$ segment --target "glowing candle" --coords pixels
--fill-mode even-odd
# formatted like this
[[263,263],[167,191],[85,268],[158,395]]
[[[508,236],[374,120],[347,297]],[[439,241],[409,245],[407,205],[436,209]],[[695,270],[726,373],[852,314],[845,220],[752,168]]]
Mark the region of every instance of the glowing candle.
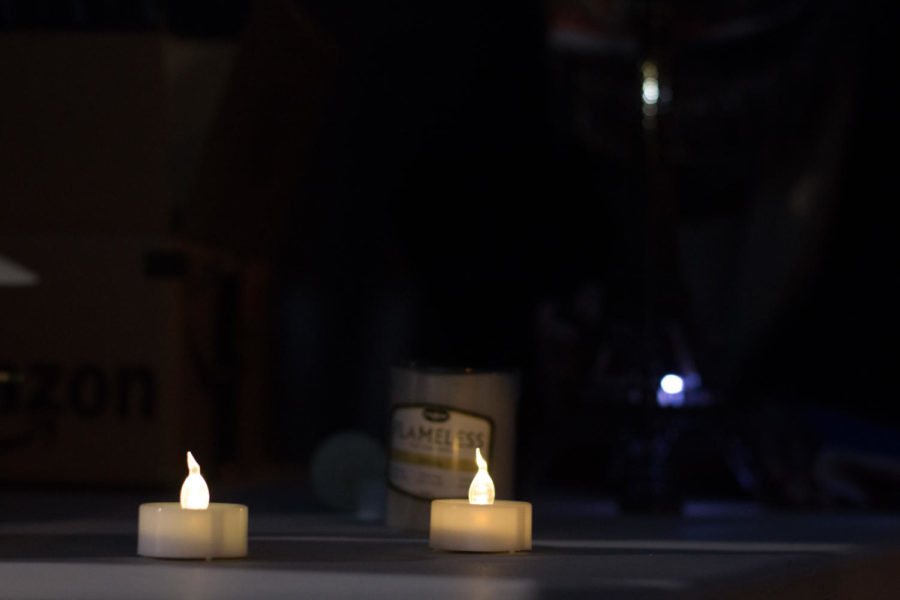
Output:
[[187,457],[189,473],[182,486],[179,503],[171,502],[145,503],[139,506],[139,530],[137,551],[139,555],[160,558],[205,559],[242,557],[247,555],[248,507],[240,504],[210,503],[208,487],[200,472],[200,466],[189,451]]
[[482,552],[512,552],[531,549],[532,505],[526,502],[495,500],[494,486],[487,469],[487,463],[481,455],[480,449],[476,449],[476,462],[478,470],[469,487],[469,499],[440,499],[432,501],[431,510],[429,543],[432,548],[442,550]]

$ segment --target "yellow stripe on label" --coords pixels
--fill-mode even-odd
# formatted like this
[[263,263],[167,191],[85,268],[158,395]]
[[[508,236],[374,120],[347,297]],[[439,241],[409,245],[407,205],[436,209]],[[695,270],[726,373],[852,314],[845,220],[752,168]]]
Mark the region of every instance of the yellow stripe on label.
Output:
[[393,448],[391,451],[390,460],[413,465],[432,467],[453,471],[468,472],[474,473],[477,470],[474,462],[471,458],[467,458],[447,456],[439,456],[416,453]]

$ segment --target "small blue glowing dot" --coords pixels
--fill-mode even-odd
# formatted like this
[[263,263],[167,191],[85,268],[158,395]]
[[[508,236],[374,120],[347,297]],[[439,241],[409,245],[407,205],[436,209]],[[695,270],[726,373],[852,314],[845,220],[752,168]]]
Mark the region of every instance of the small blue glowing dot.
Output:
[[673,374],[666,374],[660,381],[660,386],[661,390],[668,394],[680,394],[684,389],[684,382],[681,376]]

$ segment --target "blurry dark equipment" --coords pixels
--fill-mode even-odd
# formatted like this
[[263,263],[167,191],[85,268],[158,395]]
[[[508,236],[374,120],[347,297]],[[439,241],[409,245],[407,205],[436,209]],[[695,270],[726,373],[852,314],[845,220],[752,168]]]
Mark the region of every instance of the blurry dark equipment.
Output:
[[[616,498],[627,511],[675,511],[690,497],[742,498],[789,506],[892,506],[897,502],[898,411],[892,397],[897,329],[897,234],[881,202],[892,195],[894,125],[882,88],[892,77],[893,32],[879,5],[861,7],[849,0],[643,1],[563,0],[455,5],[406,1],[389,7],[361,0],[208,0],[111,3],[0,0],[0,26],[7,58],[0,134],[28,143],[7,143],[3,192],[21,200],[0,205],[0,235],[178,235],[224,262],[212,310],[188,304],[211,336],[202,377],[216,397],[216,460],[233,467],[280,461],[306,466],[315,448],[348,427],[383,442],[387,423],[388,366],[409,359],[467,366],[522,366],[523,378],[518,462],[521,495],[544,489]],[[18,357],[10,355],[0,405],[8,414],[20,386]],[[144,64],[117,47],[133,43]]]
[[[822,298],[821,290],[845,283],[836,260],[872,261],[865,268],[875,272],[896,257],[896,243],[882,233],[877,248],[841,246],[853,226],[855,194],[889,189],[868,140],[866,102],[871,100],[886,38],[863,45],[858,37],[880,31],[869,16],[844,2],[744,2],[725,6],[715,2],[608,2],[587,0],[551,2],[549,16],[555,147],[560,181],[571,202],[598,208],[589,221],[593,239],[571,292],[542,305],[538,318],[541,414],[574,441],[544,466],[544,481],[577,481],[562,465],[596,465],[593,489],[618,496],[626,510],[676,510],[684,496],[750,497],[792,504],[821,504],[811,472],[823,439],[813,433],[798,408],[810,403],[849,408],[846,394],[877,393],[888,383],[887,370],[876,372],[883,327],[896,332],[896,318],[879,297],[868,333],[850,332],[836,321],[857,319],[872,306],[860,289]],[[681,376],[677,395],[663,391],[666,374]],[[883,273],[867,284],[886,292]],[[861,342],[871,365],[853,356]],[[590,262],[602,258],[592,280]],[[816,312],[838,311],[824,320]]]
[[[844,2],[747,2],[726,6],[710,2],[534,2],[468,12],[441,6],[388,9],[362,2],[332,3],[311,0],[268,4],[251,22],[206,168],[206,196],[216,201],[200,223],[228,222],[239,247],[276,256],[282,287],[276,317],[281,378],[274,439],[283,455],[299,460],[329,434],[349,425],[383,437],[387,364],[410,357],[445,363],[523,364],[525,372],[519,464],[524,488],[576,488],[614,496],[635,510],[676,510],[685,496],[751,497],[800,504],[817,502],[812,480],[796,493],[780,491],[816,461],[818,436],[796,433],[804,402],[845,407],[862,384],[873,399],[886,381],[886,369],[863,381],[885,328],[875,320],[892,314],[881,294],[872,314],[857,291],[832,292],[848,283],[844,260],[882,265],[880,248],[848,242],[878,223],[860,220],[854,194],[888,189],[864,135],[887,32],[874,16]],[[247,196],[285,218],[243,219]],[[869,320],[866,334],[830,319],[830,310]],[[680,376],[681,388],[664,388],[665,375]],[[824,384],[818,373],[825,366],[838,377]],[[895,250],[883,232],[875,236],[889,253]],[[885,288],[882,275],[867,284]],[[866,359],[851,356],[862,345]]]

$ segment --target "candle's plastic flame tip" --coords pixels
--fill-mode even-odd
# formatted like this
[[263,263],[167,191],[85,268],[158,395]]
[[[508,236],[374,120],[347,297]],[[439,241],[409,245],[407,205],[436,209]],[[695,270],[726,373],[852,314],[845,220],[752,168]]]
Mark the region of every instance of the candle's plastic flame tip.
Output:
[[187,460],[189,472],[181,488],[180,501],[182,509],[207,509],[209,504],[209,492],[208,487],[204,479],[200,473],[200,467],[190,451],[187,451]]
[[476,448],[476,464],[479,470],[487,469],[487,463],[480,452],[480,448]]
[[189,473],[194,474],[200,474],[200,468],[199,464],[193,456],[189,450],[187,453],[187,462]]
[[493,504],[495,497],[495,488],[492,480],[487,470],[487,463],[482,456],[480,452],[480,448],[476,448],[476,463],[478,467],[478,471],[474,477],[470,486],[468,495],[470,504]]

